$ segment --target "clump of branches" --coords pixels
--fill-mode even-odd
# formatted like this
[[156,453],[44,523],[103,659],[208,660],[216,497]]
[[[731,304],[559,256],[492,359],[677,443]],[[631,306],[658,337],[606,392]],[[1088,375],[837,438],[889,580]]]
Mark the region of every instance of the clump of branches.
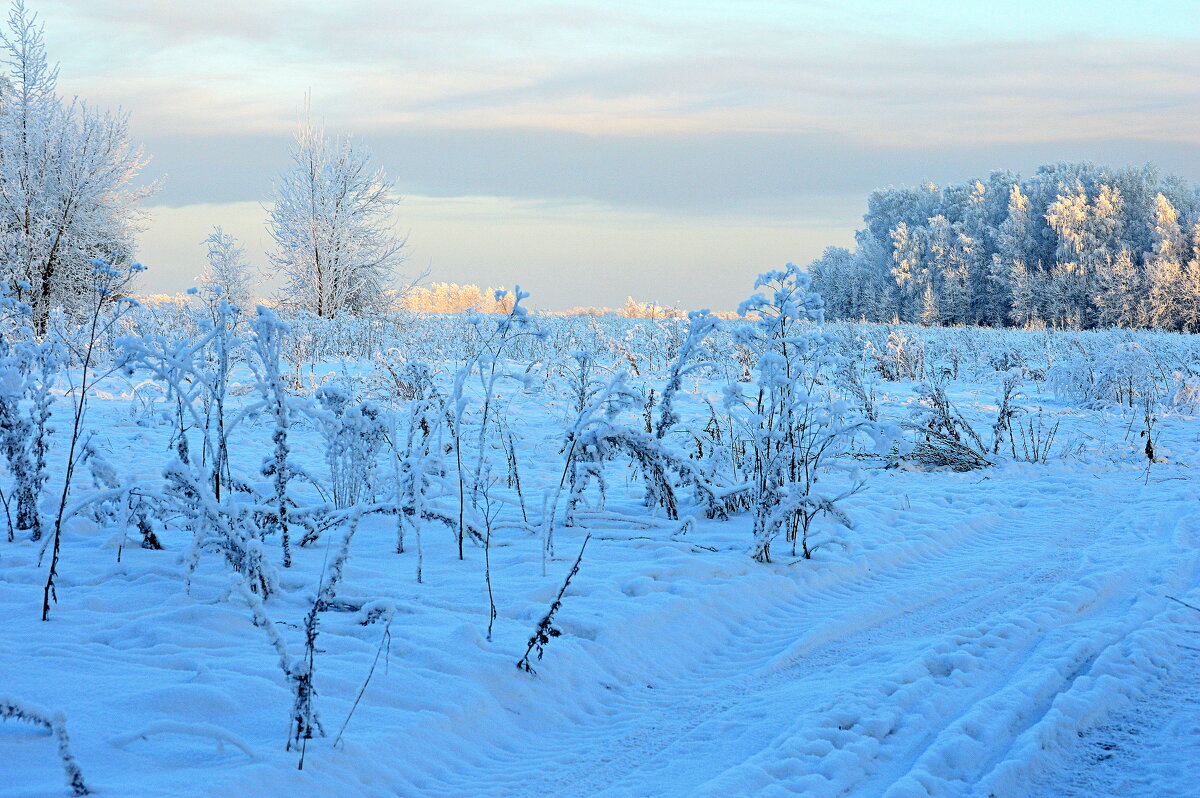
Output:
[[1041,413],[1016,420],[1015,433],[1011,439],[1014,459],[1032,463],[1044,464],[1048,462],[1059,428],[1059,422],[1055,421],[1052,425],[1048,424]]
[[1023,395],[1020,390],[1025,374],[1023,368],[1013,368],[1005,373],[1001,382],[1001,394],[998,400],[998,409],[996,421],[992,424],[993,438],[991,454],[998,454],[1003,443],[1008,439],[1011,443],[1013,421],[1025,411],[1017,402]]
[[935,384],[921,384],[916,388],[919,400],[913,411],[911,421],[904,425],[917,435],[909,457],[922,464],[937,467],[947,467],[955,471],[969,471],[994,465],[981,438],[968,421],[947,397],[943,386]]

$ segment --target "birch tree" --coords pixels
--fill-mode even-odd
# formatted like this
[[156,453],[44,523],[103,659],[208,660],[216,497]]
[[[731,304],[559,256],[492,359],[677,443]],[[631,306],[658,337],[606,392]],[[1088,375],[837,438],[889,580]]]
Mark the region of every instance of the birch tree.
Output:
[[17,298],[33,307],[34,328],[43,333],[51,310],[57,306],[75,312],[92,284],[91,261],[97,257],[115,265],[129,262],[143,216],[137,204],[155,190],[155,185],[136,186],[134,180],[147,161],[128,136],[127,115],[96,111],[78,100],[64,101],[57,93],[58,68],[49,63],[44,45],[43,28],[20,0],[15,0],[0,34],[0,50],[6,70],[0,89],[0,277],[16,289]]
[[373,166],[370,155],[348,137],[333,138],[306,118],[298,129],[292,149],[293,165],[277,183],[268,225],[276,246],[269,258],[284,279],[282,299],[288,304],[306,309],[323,318],[343,312],[360,313],[380,305],[397,279],[405,239],[395,232],[393,215],[399,201],[383,171]]

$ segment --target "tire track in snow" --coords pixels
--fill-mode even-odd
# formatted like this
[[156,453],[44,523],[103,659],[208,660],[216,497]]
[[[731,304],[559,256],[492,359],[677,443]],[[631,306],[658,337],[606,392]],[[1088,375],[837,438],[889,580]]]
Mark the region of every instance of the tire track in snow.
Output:
[[[539,789],[571,791],[585,785],[614,780],[631,767],[629,762],[664,748],[673,736],[680,736],[719,712],[729,710],[758,687],[746,687],[747,672],[761,668],[792,643],[798,634],[833,603],[861,610],[863,593],[876,591],[882,580],[906,583],[909,603],[883,605],[867,625],[872,625],[959,590],[954,580],[939,580],[940,593],[931,593],[928,583],[920,592],[912,589],[928,582],[930,563],[940,563],[949,554],[975,563],[981,551],[994,550],[1000,543],[1011,542],[1012,530],[997,519],[982,529],[972,525],[970,534],[952,536],[957,547],[934,552],[927,543],[914,547],[916,556],[888,573],[867,573],[854,584],[837,584],[804,599],[774,606],[751,623],[739,629],[718,651],[672,685],[656,685],[653,690],[639,689],[614,696],[615,719],[598,717],[590,730],[571,728],[566,741],[540,740],[530,745],[551,766],[535,768],[536,776],[529,776],[529,747],[508,743],[509,751],[495,752],[480,763],[505,787],[466,786],[459,772],[450,779],[464,785],[451,789],[446,794],[494,790],[494,794],[536,793],[529,781],[543,785]],[[592,747],[607,751],[599,760],[572,767],[580,759],[580,750]],[[851,618],[852,626],[845,632],[854,633],[864,624]],[[960,577],[962,573],[946,564],[940,566]],[[422,790],[437,792],[431,784],[421,784]],[[508,773],[518,774],[509,783]]]
[[[1000,662],[1006,663],[989,680],[945,679],[953,673],[901,673],[901,689],[893,691],[886,685],[879,697],[904,702],[903,718],[889,725],[888,709],[871,715],[872,702],[864,695],[858,705],[868,711],[857,717],[852,710],[830,716],[817,731],[807,726],[740,771],[741,790],[756,779],[761,786],[771,780],[808,795],[872,795],[907,796],[962,795],[1034,725],[1061,702],[1058,697],[1080,684],[1091,687],[1096,660],[1141,659],[1142,644],[1126,645],[1144,631],[1140,628],[1164,600],[1147,592],[1147,578],[1155,568],[1153,557],[1143,562],[1124,551],[1111,553],[1111,559],[1128,558],[1128,567],[1114,578],[1100,569],[1056,592],[1066,597],[1018,622],[1010,650],[951,664],[956,669],[985,672]],[[1171,590],[1195,582],[1195,557],[1183,555],[1161,584]],[[918,727],[917,744],[876,745],[881,721],[885,738],[895,735],[905,723]],[[1076,701],[1071,719],[1104,711],[1105,697],[1102,692]],[[963,646],[975,643],[966,635],[922,664],[937,665],[939,654],[948,658],[961,655]],[[906,766],[886,767],[887,748],[909,748]],[[738,779],[722,778],[706,794],[717,795],[735,788]],[[972,699],[951,700],[966,686]],[[1021,795],[1021,790],[1002,789],[994,795]],[[1154,524],[1170,528],[1173,519],[1158,519]],[[1142,672],[1128,665],[1124,677]],[[825,733],[826,751],[815,744]],[[1010,775],[994,780],[1011,785]],[[1071,655],[1064,659],[1057,649],[1061,646]],[[1035,756],[1025,750],[1020,756],[1030,760]],[[938,705],[939,700],[960,708]]]
[[[652,688],[618,690],[604,712],[593,712],[583,723],[530,731],[530,740],[508,740],[503,747],[483,746],[475,759],[421,786],[427,794],[590,794],[608,787],[611,795],[638,795],[653,771],[681,775],[671,768],[675,754],[686,752],[694,761],[691,784],[702,770],[724,771],[766,747],[791,718],[774,719],[761,699],[782,687],[799,697],[829,702],[828,681],[852,680],[864,664],[855,652],[889,649],[913,635],[941,635],[933,644],[946,646],[945,632],[998,612],[1037,603],[1054,590],[1062,573],[1081,567],[1085,538],[1098,539],[1092,519],[1074,506],[1049,506],[1014,523],[997,523],[967,536],[950,549],[919,556],[888,571],[812,592],[796,601],[770,608],[754,622],[735,632],[720,648],[673,682]],[[989,682],[1001,690],[1025,648],[1005,660],[1010,666]],[[908,758],[915,763],[932,742],[924,735]],[[971,700],[948,715],[952,719],[970,712]],[[1047,622],[1069,616],[1072,608],[1065,606]],[[818,625],[811,621],[832,614],[838,619]],[[1108,519],[1107,528],[1124,523],[1121,515]],[[957,647],[971,642],[961,636],[949,639]],[[1091,506],[1103,508],[1116,498],[1106,497]],[[864,679],[877,678],[877,673],[866,667]],[[1093,608],[1096,613],[1110,605],[1098,602]],[[1121,499],[1139,490],[1123,488]],[[916,652],[918,658],[931,649],[927,645]],[[980,553],[993,552],[982,564]]]
[[[935,636],[927,646],[919,646],[911,658],[895,663],[891,672],[875,672],[839,693],[827,713],[804,719],[752,759],[709,783],[699,794],[710,795],[750,792],[776,784],[811,796],[880,795],[924,752],[946,724],[966,715],[1013,677],[1044,633],[1079,615],[1091,616],[1120,601],[1125,595],[1099,579],[1097,584],[1083,587],[1069,580],[1046,588],[1026,618],[999,607],[987,622],[961,628],[951,635]],[[1119,526],[1125,518],[1118,516],[1109,526]]]

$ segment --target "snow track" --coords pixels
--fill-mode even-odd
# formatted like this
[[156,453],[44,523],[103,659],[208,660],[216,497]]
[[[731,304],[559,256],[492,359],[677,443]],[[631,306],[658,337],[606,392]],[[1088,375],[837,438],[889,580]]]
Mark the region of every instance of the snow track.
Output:
[[1197,580],[1196,516],[1186,499],[1143,501],[1144,487],[1128,478],[1094,482],[1091,494],[1064,501],[1050,485],[1008,516],[968,513],[934,545],[926,541],[870,553],[854,572],[824,579],[815,574],[801,589],[770,604],[667,677],[604,685],[606,701],[572,704],[573,696],[547,694],[543,700],[563,703],[560,719],[514,717],[511,727],[456,751],[454,767],[431,765],[399,789],[402,794],[495,796],[606,795],[880,795],[895,798],[934,795],[1022,796],[1030,779],[1089,729],[1157,685],[1176,649],[1166,628],[1179,622],[1180,607],[1164,595],[1189,595]]

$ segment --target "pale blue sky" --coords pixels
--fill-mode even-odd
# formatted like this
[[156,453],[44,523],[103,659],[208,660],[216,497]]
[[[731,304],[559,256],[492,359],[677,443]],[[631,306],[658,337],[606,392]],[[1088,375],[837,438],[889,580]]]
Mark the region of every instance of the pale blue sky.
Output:
[[849,244],[871,188],[881,185],[965,179],[999,167],[1028,171],[1042,161],[1083,158],[1153,163],[1199,180],[1200,24],[1192,4],[1109,2],[824,2],[471,2],[432,0],[338,2],[93,0],[28,0],[44,19],[50,55],[62,63],[62,88],[100,105],[125,107],[165,183],[142,247],[150,290],[181,290],[201,266],[199,242],[212,222],[245,237],[256,263],[265,264],[262,213],[305,93],[332,129],[353,132],[369,145],[406,197],[399,223],[409,231],[413,268],[432,266],[434,279],[527,286],[542,305],[619,304],[627,293],[666,303],[734,307],[758,272],[789,260],[808,261],[827,244]]

